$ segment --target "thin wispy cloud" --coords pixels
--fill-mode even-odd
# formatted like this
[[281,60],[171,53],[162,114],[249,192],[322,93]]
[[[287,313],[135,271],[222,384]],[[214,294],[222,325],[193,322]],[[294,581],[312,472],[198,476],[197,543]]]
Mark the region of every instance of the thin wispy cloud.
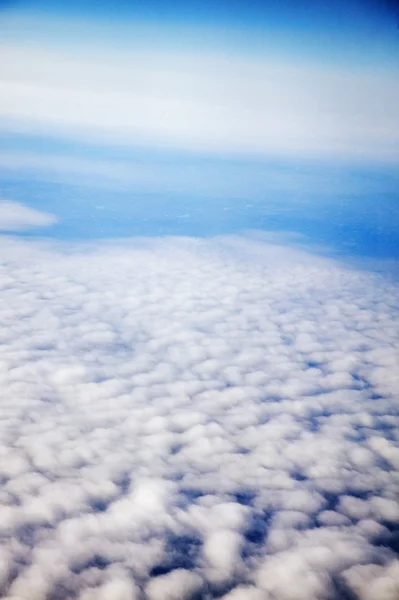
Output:
[[260,62],[253,58],[232,57],[229,61],[217,54],[176,54],[159,51],[130,51],[123,53],[81,52],[64,54],[58,50],[6,44],[1,49],[3,58],[0,75],[0,117],[4,126],[15,130],[56,132],[82,139],[102,139],[134,144],[150,144],[214,152],[268,154],[315,157],[320,156],[349,159],[371,159],[393,162],[399,157],[399,86],[391,71],[349,67],[326,68],[320,63],[272,56]]
[[0,199],[0,231],[5,232],[5,231],[12,232],[24,231],[33,228],[39,228],[48,227],[56,223],[58,220],[56,216],[45,212],[34,209],[19,203]]

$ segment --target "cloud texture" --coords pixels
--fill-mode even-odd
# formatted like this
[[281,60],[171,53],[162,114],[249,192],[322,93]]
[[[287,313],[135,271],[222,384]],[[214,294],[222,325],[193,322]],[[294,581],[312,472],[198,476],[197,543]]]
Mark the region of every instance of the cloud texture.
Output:
[[398,355],[398,286],[380,275],[352,270],[332,261],[233,236],[209,241],[186,239],[81,246],[69,250],[2,239],[0,331],[1,368],[0,475],[0,595],[9,600],[50,600],[72,598],[83,600],[184,600],[220,598],[227,600],[393,600],[399,591],[398,532]]

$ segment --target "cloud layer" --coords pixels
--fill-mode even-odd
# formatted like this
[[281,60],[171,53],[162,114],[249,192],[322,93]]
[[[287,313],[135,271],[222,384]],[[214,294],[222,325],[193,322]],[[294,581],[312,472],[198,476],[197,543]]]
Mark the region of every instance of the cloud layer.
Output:
[[399,591],[398,532],[398,321],[398,286],[379,275],[350,269],[328,260],[242,238],[204,240],[188,239],[84,245],[70,249],[2,240],[0,327],[1,370],[0,473],[0,594],[9,600],[51,600],[69,598],[84,600],[166,600],[223,598],[227,600],[324,600],[328,599],[391,600]]

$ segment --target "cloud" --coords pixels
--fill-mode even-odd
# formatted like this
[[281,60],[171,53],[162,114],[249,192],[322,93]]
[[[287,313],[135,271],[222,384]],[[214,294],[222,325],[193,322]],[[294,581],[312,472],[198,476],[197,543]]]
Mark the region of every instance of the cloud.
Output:
[[307,62],[267,57],[263,62],[235,57],[228,61],[220,55],[199,55],[186,53],[132,51],[120,54],[99,49],[74,54],[9,44],[4,44],[1,49],[4,56],[0,74],[0,116],[3,128],[25,131],[56,132],[82,139],[103,139],[132,144],[152,145],[233,154],[283,155],[378,160],[396,163],[399,145],[398,83],[393,73],[374,69],[330,68]]
[[251,239],[231,236],[205,240],[186,238],[62,246],[1,238],[0,377],[2,389],[0,431],[0,595],[11,600],[58,598],[138,600],[213,598],[238,599],[318,600],[345,598],[390,600],[398,589],[397,548],[397,395],[398,329],[396,320],[398,285],[382,275],[350,268],[335,261]]
[[15,202],[0,200],[0,230],[13,232],[22,231],[32,228],[40,228],[50,226],[57,222],[57,218],[54,215],[36,210],[22,204]]
[[399,561],[395,560],[385,566],[375,565],[364,565],[354,566],[344,573],[344,577],[351,587],[357,594],[360,600],[370,600],[374,598],[396,598],[399,594]]

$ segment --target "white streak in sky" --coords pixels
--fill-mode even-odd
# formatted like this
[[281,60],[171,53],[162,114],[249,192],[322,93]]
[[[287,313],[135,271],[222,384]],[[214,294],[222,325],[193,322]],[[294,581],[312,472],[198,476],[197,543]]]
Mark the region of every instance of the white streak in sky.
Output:
[[54,215],[37,210],[16,202],[3,200],[0,199],[0,231],[24,231],[31,228],[36,228],[47,227],[56,223],[58,219]]
[[399,155],[399,83],[393,72],[366,68],[325,68],[316,64],[284,60],[271,57],[263,62],[235,58],[230,60],[208,55],[132,52],[106,54],[98,48],[97,55],[71,52],[67,55],[59,51],[32,48],[20,45],[2,44],[1,53],[3,58],[0,69],[0,116],[3,128],[62,134],[83,139],[104,139],[135,144],[149,144],[225,153],[245,153],[375,160],[397,162]]

